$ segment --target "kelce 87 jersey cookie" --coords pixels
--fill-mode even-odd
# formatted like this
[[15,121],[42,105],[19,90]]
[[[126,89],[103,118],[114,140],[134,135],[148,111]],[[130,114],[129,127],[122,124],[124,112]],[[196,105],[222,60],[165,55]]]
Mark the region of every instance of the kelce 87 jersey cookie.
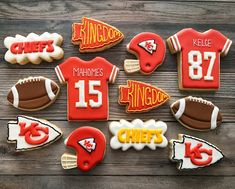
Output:
[[108,83],[114,83],[119,70],[118,68],[103,58],[97,57],[90,61],[85,61],[80,59],[76,57],[69,57],[66,61],[59,65],[55,69],[56,73],[61,83],[68,83],[67,89],[68,97],[68,120],[108,120]]
[[211,29],[207,31],[202,33],[195,30],[191,28],[187,28],[180,31],[167,39],[167,42],[171,52],[174,53],[179,53],[180,57],[178,59],[179,89],[204,90],[217,90],[220,86],[220,55],[226,56],[233,41],[230,40],[218,31]]

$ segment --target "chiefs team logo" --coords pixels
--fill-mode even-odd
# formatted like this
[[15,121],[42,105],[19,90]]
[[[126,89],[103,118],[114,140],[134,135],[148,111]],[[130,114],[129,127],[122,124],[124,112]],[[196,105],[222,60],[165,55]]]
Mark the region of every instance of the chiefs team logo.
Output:
[[95,150],[96,146],[95,139],[93,138],[88,138],[78,141],[78,145],[79,143],[86,151],[90,153]]
[[171,152],[170,160],[179,162],[178,169],[194,169],[196,168],[208,166],[215,163],[224,157],[224,156],[220,150],[215,146],[204,140],[194,137],[187,135],[180,134],[179,136],[179,140],[171,140],[170,142],[172,151]]
[[61,130],[54,125],[45,120],[37,119],[32,117],[24,116],[18,116],[16,121],[10,121],[8,124],[8,142],[16,142],[16,151],[21,151],[30,150],[36,148],[42,147],[48,144],[53,142],[62,136],[62,134]]
[[143,41],[138,44],[138,45],[148,52],[148,53],[153,54],[154,50],[155,52],[157,48],[157,44],[153,41],[155,40],[145,40],[147,41]]

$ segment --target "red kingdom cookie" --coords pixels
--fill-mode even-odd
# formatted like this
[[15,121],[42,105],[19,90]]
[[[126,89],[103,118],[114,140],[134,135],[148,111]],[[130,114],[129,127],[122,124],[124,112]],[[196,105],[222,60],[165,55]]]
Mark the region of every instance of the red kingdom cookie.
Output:
[[108,109],[109,105],[108,96],[108,83],[114,83],[119,69],[114,65],[109,62],[105,59],[100,57],[97,57],[90,61],[85,61],[80,59],[76,57],[69,57],[66,61],[59,65],[55,69],[56,73],[61,83],[63,84],[67,82],[68,84],[67,90],[68,96],[68,120],[108,120]]
[[87,126],[85,126],[77,129],[71,133],[69,137],[65,140],[65,145],[72,148],[76,151],[76,156],[69,154],[66,153],[62,155],[61,159],[61,163],[64,169],[70,169],[75,168],[77,167],[83,171],[87,171],[91,169],[98,163],[102,161],[105,154],[106,144],[106,140],[104,134],[99,130],[95,128]]
[[140,70],[143,74],[150,74],[159,66],[163,63],[165,56],[166,48],[165,43],[162,38],[158,35],[154,33],[146,32],[137,35],[133,38],[127,46],[127,50],[131,53],[136,55],[138,58],[138,60],[126,59],[124,63],[124,68],[127,73],[131,73],[136,72]]
[[219,89],[220,85],[220,55],[226,56],[232,43],[233,42],[218,31],[211,29],[207,31],[202,33],[195,30],[191,28],[187,28],[180,31],[167,39],[167,42],[171,52],[174,53],[180,53],[178,59],[179,88],[182,90],[215,90]]

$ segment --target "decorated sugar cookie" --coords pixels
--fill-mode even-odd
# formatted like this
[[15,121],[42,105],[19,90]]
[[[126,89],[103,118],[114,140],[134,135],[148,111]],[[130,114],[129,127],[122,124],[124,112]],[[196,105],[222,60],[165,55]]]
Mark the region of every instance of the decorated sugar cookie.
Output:
[[159,66],[163,63],[165,56],[166,48],[165,43],[162,38],[158,35],[154,33],[146,32],[137,35],[133,38],[127,46],[127,50],[131,53],[136,55],[138,59],[137,60],[133,59],[126,59],[124,62],[124,69],[127,73],[131,73],[139,71],[143,73],[144,74],[150,74]]
[[61,83],[63,84],[67,82],[68,86],[67,88],[68,98],[68,120],[107,120],[109,115],[108,110],[109,105],[108,96],[108,83],[114,83],[119,70],[115,65],[113,65],[105,59],[100,57],[97,57],[90,61],[85,61],[80,59],[76,57],[71,57],[61,64],[55,68],[56,73]]
[[59,94],[60,89],[58,85],[53,81],[47,78],[40,76],[36,77],[30,77],[23,79],[19,80],[10,90],[7,96],[7,100],[16,108],[27,111],[35,111],[40,110],[45,108],[51,104],[55,101]]
[[45,120],[26,116],[21,115],[23,116],[18,116],[16,121],[12,121],[8,122],[8,136],[7,141],[10,143],[16,143],[16,149],[15,149],[17,152],[22,151],[32,150],[44,147],[54,142],[59,139],[62,135],[62,131],[56,126]]
[[191,136],[183,134],[179,134],[179,138],[178,140],[174,140],[174,139],[170,141],[170,160],[175,162],[179,162],[177,167],[179,170],[192,169],[200,168],[208,166],[217,162],[223,158],[224,156],[221,151],[221,150],[212,144],[204,140]]
[[127,80],[127,85],[120,85],[119,88],[119,103],[122,105],[127,104],[126,112],[137,112],[148,111],[161,105],[168,101],[170,97],[166,92],[161,89],[149,84],[138,81],[131,80]]
[[45,32],[44,34],[38,35],[34,33],[31,33],[27,35],[27,37],[18,34],[14,37],[6,37],[4,41],[4,45],[8,50],[5,55],[5,60],[8,62],[13,64],[18,63],[22,65],[26,64],[30,62],[34,64],[39,64],[43,60],[47,62],[51,62],[55,59],[56,60],[63,58],[64,54],[63,49],[60,47],[63,41],[63,40],[62,36],[56,33],[51,33]]
[[180,31],[167,39],[167,42],[171,52],[174,53],[179,53],[178,64],[179,88],[183,90],[215,90],[219,89],[220,85],[220,56],[226,56],[230,48],[232,41],[226,37],[218,31],[211,29],[207,31],[202,33],[195,30],[191,28],[187,28]]
[[112,149],[117,149],[121,148],[124,151],[128,150],[131,146],[137,150],[141,150],[146,146],[150,148],[151,150],[155,150],[157,146],[158,147],[166,147],[168,143],[167,139],[164,135],[167,130],[167,124],[161,121],[150,120],[145,122],[139,119],[136,119],[131,122],[129,122],[125,120],[120,120],[119,122],[115,121],[110,123],[109,129],[110,131],[114,136],[111,138],[110,145]]
[[190,97],[183,98],[179,100],[178,100],[171,105],[171,110],[175,118],[184,126],[190,129],[202,131],[212,130],[216,128],[221,125],[222,121],[222,116],[218,107],[213,104],[212,102],[195,97],[189,96]]
[[105,154],[106,144],[106,140],[104,135],[101,131],[97,129],[92,127],[85,126],[77,129],[71,133],[69,137],[65,140],[65,146],[73,148],[76,152],[76,156],[71,154],[65,153],[62,155],[61,160],[62,167],[65,169],[70,169],[78,167],[80,170],[84,171],[88,171],[93,168],[96,164],[100,163],[103,159]]
[[111,47],[117,44],[123,40],[124,36],[118,29],[103,22],[90,18],[83,17],[82,19],[82,23],[74,23],[72,26],[72,43],[75,45],[79,45],[79,51],[82,52],[95,52],[102,51]]

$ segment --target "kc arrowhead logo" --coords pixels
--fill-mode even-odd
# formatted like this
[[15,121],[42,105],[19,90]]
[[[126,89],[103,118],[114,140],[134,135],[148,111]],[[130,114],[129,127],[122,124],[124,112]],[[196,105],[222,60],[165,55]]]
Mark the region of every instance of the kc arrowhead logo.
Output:
[[215,146],[204,140],[194,137],[187,135],[180,134],[179,136],[179,140],[171,140],[170,142],[172,151],[170,156],[170,160],[179,162],[178,170],[179,169],[194,169],[196,168],[208,166],[215,163],[224,157],[224,156],[220,150]]
[[86,138],[88,139],[84,139],[77,142],[86,150],[86,151],[90,153],[95,150],[96,146],[96,143],[93,141],[96,139],[92,138]]
[[82,19],[82,23],[74,23],[72,26],[72,43],[76,45],[80,44],[80,52],[88,52],[101,51],[105,49],[109,48],[115,45],[121,41],[124,37],[123,33],[121,33],[118,29],[103,22],[94,19],[83,17]]
[[130,80],[128,80],[127,83],[129,85],[123,85],[119,86],[119,103],[122,104],[128,104],[126,111],[129,112],[136,112],[147,111],[154,108],[159,106],[166,102],[171,97],[164,91],[156,87],[142,82]]
[[145,40],[147,41],[143,41],[139,43],[140,48],[141,47],[148,52],[148,53],[153,54],[154,50],[155,52],[157,48],[157,44],[153,41],[155,40]]
[[10,121],[8,124],[8,139],[7,139],[9,143],[15,142],[16,144],[16,151],[23,151],[30,150],[42,147],[51,143],[55,141],[60,138],[62,134],[61,130],[54,125],[45,120],[37,119],[32,117],[24,116],[18,116],[16,121]]

